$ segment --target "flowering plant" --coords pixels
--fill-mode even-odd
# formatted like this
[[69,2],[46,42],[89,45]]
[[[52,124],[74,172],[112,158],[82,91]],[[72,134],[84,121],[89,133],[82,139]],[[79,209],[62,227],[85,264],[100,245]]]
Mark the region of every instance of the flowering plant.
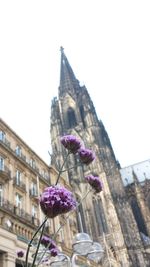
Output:
[[61,137],[61,139],[60,140],[64,147],[69,150],[70,153],[76,154],[81,147],[81,141],[76,137],[72,135],[68,135]]
[[95,159],[95,155],[93,151],[89,149],[83,148],[82,147],[79,151],[79,155],[81,162],[87,165],[88,165]]
[[52,218],[56,217],[56,216],[70,211],[76,207],[76,202],[73,197],[71,192],[66,189],[66,188],[59,185],[55,185],[55,186],[46,187],[40,198],[40,205],[43,212],[48,218]]
[[[52,185],[44,189],[39,199],[39,203],[42,211],[46,217],[45,219],[34,234],[32,238],[29,243],[26,255],[25,267],[28,267],[28,257],[30,248],[34,239],[40,231],[40,236],[36,247],[36,251],[34,257],[31,267],[34,267],[37,260],[40,256],[39,262],[38,260],[37,267],[40,263],[49,261],[49,257],[58,255],[58,249],[54,241],[55,238],[59,231],[64,225],[70,215],[70,212],[74,211],[77,205],[72,193],[63,186],[58,183],[60,179],[61,173],[64,172],[64,166],[67,159],[70,154],[78,155],[81,163],[88,165],[95,159],[95,154],[92,150],[85,148],[80,140],[76,136],[70,135],[66,135],[60,138],[60,142],[68,151],[67,155],[58,173],[58,176],[55,185]],[[57,232],[53,236],[53,238],[49,237],[43,235],[46,221],[49,219],[52,219],[59,215],[64,214],[69,212],[68,216],[65,219],[65,223],[58,228]],[[102,184],[98,176],[89,175],[84,178],[89,183],[96,193],[102,192]],[[39,253],[39,249],[42,245],[44,248],[43,253]],[[85,199],[90,191],[88,191],[81,201]],[[78,206],[82,203],[80,202]]]
[[54,257],[58,255],[58,249],[55,242],[50,238],[46,236],[43,236],[41,239],[41,244],[45,247],[50,251],[52,257],[53,256]]
[[102,183],[99,178],[99,177],[91,175],[86,176],[85,178],[87,181],[95,191],[97,193],[101,192],[102,190]]
[[22,250],[18,250],[17,253],[18,258],[23,258],[24,256],[24,251]]

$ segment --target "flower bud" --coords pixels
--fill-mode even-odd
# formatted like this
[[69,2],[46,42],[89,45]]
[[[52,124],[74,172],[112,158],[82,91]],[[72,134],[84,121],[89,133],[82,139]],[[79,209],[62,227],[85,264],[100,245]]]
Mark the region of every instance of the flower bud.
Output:
[[79,151],[79,155],[81,162],[87,165],[91,163],[95,158],[95,155],[93,151],[85,148],[81,148]]
[[66,135],[62,137],[61,138],[60,140],[64,147],[70,151],[70,153],[76,154],[81,147],[81,142],[76,136],[70,135]]
[[23,250],[19,250],[17,251],[17,255],[19,258],[23,258],[24,256],[24,251]]
[[87,181],[95,191],[97,193],[101,192],[102,190],[102,183],[99,178],[99,177],[91,175],[86,176],[85,178]]

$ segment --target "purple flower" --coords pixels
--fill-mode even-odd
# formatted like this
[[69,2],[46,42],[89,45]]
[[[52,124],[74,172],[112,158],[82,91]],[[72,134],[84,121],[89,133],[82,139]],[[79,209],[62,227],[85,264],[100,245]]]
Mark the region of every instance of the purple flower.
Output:
[[49,251],[51,253],[51,257],[52,256],[54,257],[58,255],[58,249],[55,242],[50,238],[46,236],[42,236],[41,240],[41,244],[45,246],[46,247],[48,247]]
[[58,249],[56,248],[54,248],[50,250],[51,254],[51,256],[55,257],[56,256],[58,255]]
[[91,175],[86,176],[85,178],[95,191],[97,193],[101,192],[102,190],[102,183],[99,178],[99,177]]
[[91,163],[95,158],[95,155],[93,151],[85,148],[81,148],[79,151],[79,155],[81,162],[87,165]]
[[62,137],[61,136],[60,140],[64,147],[70,151],[71,153],[76,154],[81,147],[81,145],[82,145],[80,140],[75,136],[71,135],[66,135]]
[[40,205],[43,212],[48,218],[53,218],[58,215],[61,214],[66,213],[72,210],[76,207],[76,202],[73,197],[72,193],[69,191],[64,187],[57,185],[53,186],[51,186],[46,188],[40,197]]
[[46,236],[42,236],[41,240],[41,244],[45,246],[46,248],[50,242],[51,244],[51,239],[50,238]]
[[24,251],[20,250],[17,251],[17,255],[19,258],[23,258],[24,256]]

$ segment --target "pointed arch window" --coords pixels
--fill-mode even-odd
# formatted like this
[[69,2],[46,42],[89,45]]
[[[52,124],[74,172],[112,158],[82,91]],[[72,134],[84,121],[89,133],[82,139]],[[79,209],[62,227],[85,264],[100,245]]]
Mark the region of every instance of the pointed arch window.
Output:
[[108,233],[108,227],[104,211],[101,199],[95,200],[97,199],[93,199],[93,203],[95,214],[96,219],[97,223],[98,234],[101,235],[104,233]]
[[85,124],[85,119],[84,121],[85,115],[84,108],[82,104],[80,107],[80,113],[82,121],[84,127],[84,129],[86,125]]
[[150,211],[150,193],[149,193],[146,200],[147,204],[147,205]]
[[131,203],[131,207],[133,212],[134,217],[136,221],[139,231],[146,235],[148,235],[147,231],[143,217],[143,216],[140,209],[137,201],[136,198],[132,198],[130,202]]
[[75,114],[75,110],[74,112],[73,108],[69,107],[67,112],[68,122],[68,127],[71,128],[72,128],[77,125],[76,117]]

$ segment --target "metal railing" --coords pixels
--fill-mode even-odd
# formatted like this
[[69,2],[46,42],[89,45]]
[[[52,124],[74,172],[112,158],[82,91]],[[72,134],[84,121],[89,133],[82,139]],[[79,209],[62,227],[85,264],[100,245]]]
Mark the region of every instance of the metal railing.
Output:
[[2,174],[5,178],[10,179],[11,179],[11,172],[7,166],[5,165],[0,165],[0,174]]
[[28,213],[23,209],[19,207],[16,207],[14,204],[2,197],[0,197],[0,210],[4,210],[3,211],[11,213],[12,217],[14,214],[15,218],[16,216],[21,219],[25,221],[26,222],[31,223],[33,225],[38,226],[40,223],[39,219],[34,217],[30,214]]
[[37,197],[38,195],[37,190],[33,189],[30,189],[29,192],[30,197]]
[[0,143],[2,143],[8,147],[10,148],[10,143],[6,138],[2,138],[1,140],[0,138]]

